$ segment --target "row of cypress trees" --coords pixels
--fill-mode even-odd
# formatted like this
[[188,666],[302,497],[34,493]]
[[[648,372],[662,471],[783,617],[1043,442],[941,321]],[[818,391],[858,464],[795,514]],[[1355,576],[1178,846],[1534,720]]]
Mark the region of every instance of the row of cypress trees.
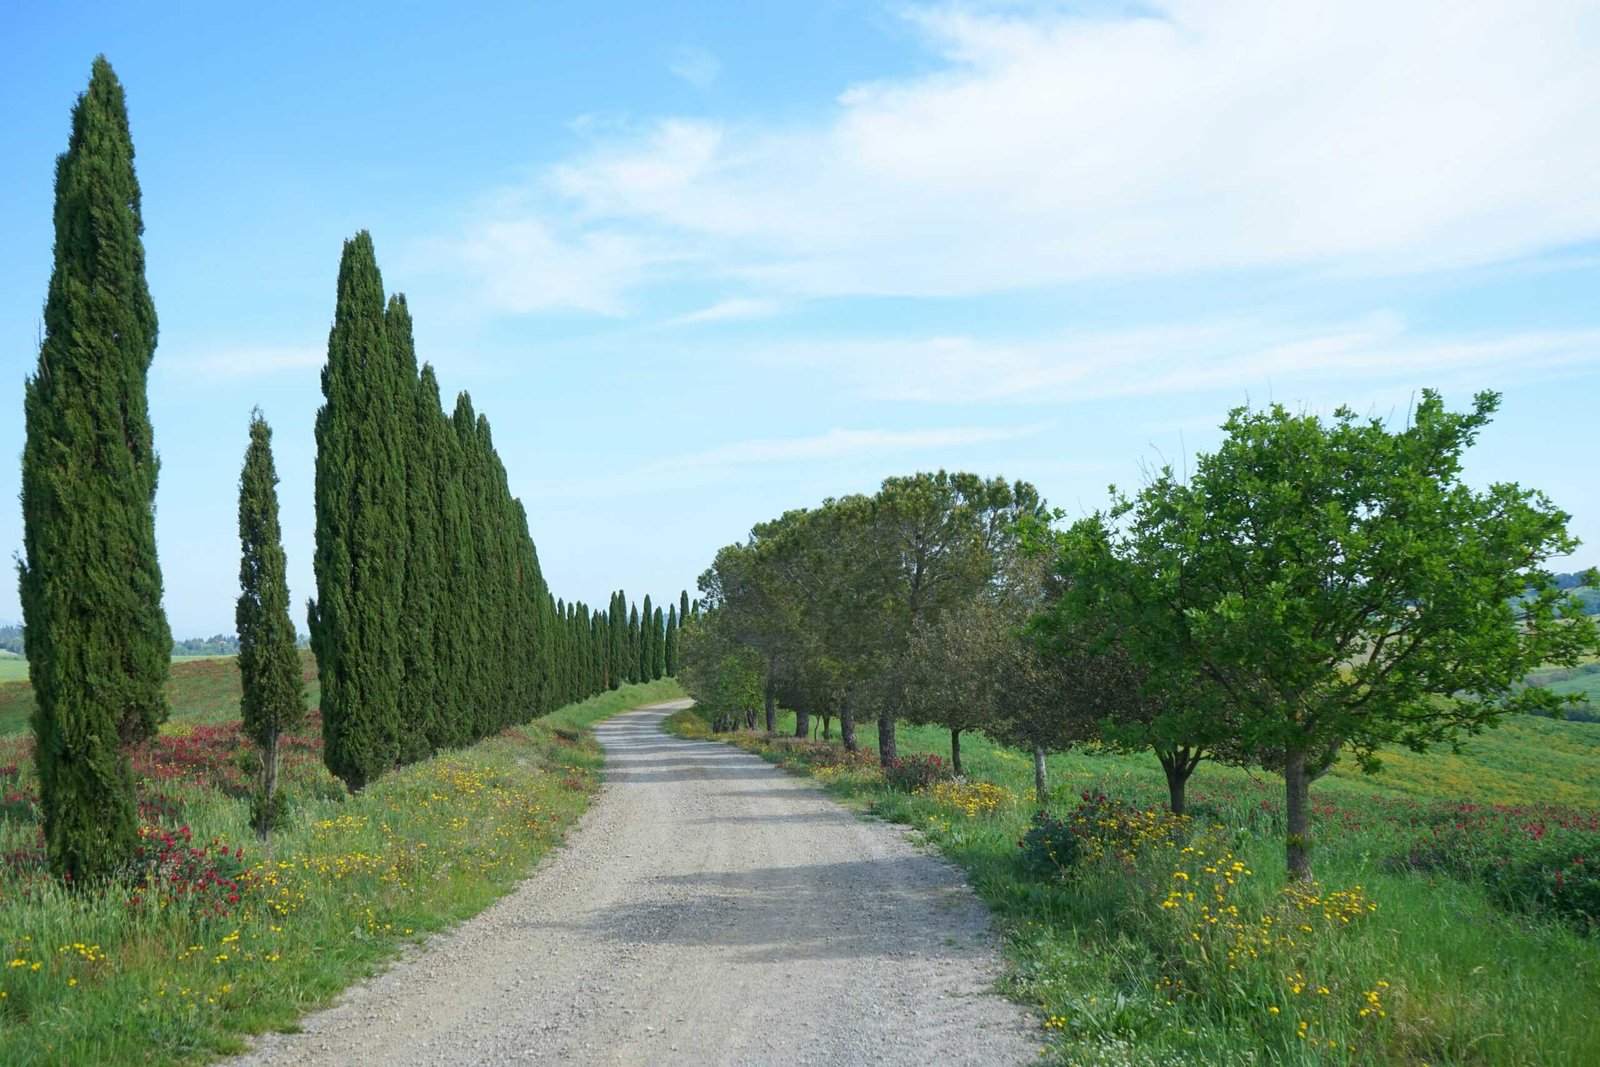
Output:
[[[447,415],[432,368],[417,365],[404,297],[385,298],[370,237],[364,232],[345,244],[317,426],[315,599],[309,617],[322,682],[326,761],[352,788],[442,747],[461,745],[606,688],[675,672],[677,625],[691,610],[686,592],[666,618],[647,601],[642,615],[619,595],[606,613],[552,600],[544,583],[521,503],[512,497],[487,424],[464,393]],[[127,747],[152,737],[168,712],[164,688],[171,648],[155,544],[154,503],[158,466],[145,397],[158,326],[145,277],[141,202],[123,88],[103,55],[73,109],[71,138],[56,167],[54,257],[36,373],[26,382],[22,494],[24,553],[18,564],[26,646],[36,699],[33,725],[45,840],[53,869],[76,884],[98,882],[126,870],[137,843],[137,812]],[[237,607],[245,732],[262,748],[264,773],[253,821],[264,835],[281,804],[272,790],[277,737],[303,720],[304,698],[289,609],[269,427],[256,412],[240,481],[241,594]]]
[[522,503],[512,496],[488,423],[462,392],[451,415],[443,412],[433,368],[417,364],[411,316],[403,295],[386,298],[371,239],[364,230],[345,243],[317,420],[315,600],[309,605],[311,644],[320,666],[325,763],[354,790],[388,770],[445,748],[463,745],[609,687],[664,677],[676,668],[677,611],[665,618],[646,596],[642,612],[618,593],[603,617],[582,605],[553,600],[544,582]]

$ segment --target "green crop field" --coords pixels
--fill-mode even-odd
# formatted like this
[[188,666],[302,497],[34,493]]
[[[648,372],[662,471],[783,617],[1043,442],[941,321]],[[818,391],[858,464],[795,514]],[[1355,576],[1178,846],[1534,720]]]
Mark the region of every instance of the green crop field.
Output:
[[26,678],[28,677],[28,665],[25,658],[6,652],[0,652],[0,684]]

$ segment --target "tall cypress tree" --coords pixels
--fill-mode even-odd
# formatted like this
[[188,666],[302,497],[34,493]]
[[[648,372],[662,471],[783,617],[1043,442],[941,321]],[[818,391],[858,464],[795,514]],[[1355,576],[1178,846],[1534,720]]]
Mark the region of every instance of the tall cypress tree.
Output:
[[687,590],[683,590],[680,594],[678,617],[678,622],[680,627],[688,622],[690,611],[690,602]]
[[676,605],[669,605],[664,642],[664,649],[665,671],[667,676],[676,677],[678,673],[678,634],[679,624]]
[[316,573],[318,596],[309,609],[310,630],[321,681],[325,764],[356,791],[395,765],[401,747],[400,694],[403,673],[399,634],[405,559],[406,480],[402,443],[405,428],[401,401],[406,383],[398,372],[385,325],[384,290],[370,235],[364,230],[344,244],[337,289],[337,301],[322,384],[325,401],[316,418]]
[[626,661],[628,656],[626,595],[621,589],[612,596],[611,609],[608,615],[608,685],[613,691],[625,683],[627,672]]
[[631,682],[641,682],[645,680],[643,668],[642,645],[642,633],[638,605],[634,604],[630,606],[627,624],[628,646],[627,658]]
[[653,655],[651,677],[656,680],[667,675],[666,658],[666,638],[665,621],[660,607],[654,609],[651,624],[651,646]]
[[403,293],[391,296],[385,311],[385,331],[391,347],[396,384],[402,388],[400,419],[404,428],[405,472],[405,564],[400,621],[402,673],[399,703],[400,722],[399,759],[406,763],[429,754],[438,731],[432,720],[439,715],[438,664],[440,602],[446,594],[440,563],[440,505],[436,489],[436,446],[440,417],[436,387],[430,392],[419,376],[415,352],[412,319]]
[[118,745],[150,737],[167,714],[164,692],[172,641],[161,603],[162,581],[156,552],[153,514],[158,465],[147,408],[146,379],[157,338],[157,320],[144,275],[141,204],[123,90],[104,56],[95,59],[88,88],[74,105],[69,146],[55,163],[54,260],[44,313],[45,332],[36,373],[26,384],[22,494],[25,560],[18,565],[26,647],[36,702],[33,722],[45,839],[52,869],[81,883],[103,879],[125,864],[136,843],[136,815],[129,766]]
[[644,682],[654,679],[655,644],[652,623],[652,598],[647,594],[644,599],[640,617],[641,621],[640,668],[639,681]]
[[239,642],[238,663],[242,685],[241,712],[244,732],[260,749],[262,769],[260,789],[253,812],[256,832],[265,841],[271,829],[277,802],[278,745],[281,733],[299,726],[305,718],[304,692],[294,627],[290,617],[285,555],[281,542],[276,472],[271,449],[271,430],[258,408],[251,414],[250,437],[239,485],[239,532],[241,544],[240,595],[235,612]]

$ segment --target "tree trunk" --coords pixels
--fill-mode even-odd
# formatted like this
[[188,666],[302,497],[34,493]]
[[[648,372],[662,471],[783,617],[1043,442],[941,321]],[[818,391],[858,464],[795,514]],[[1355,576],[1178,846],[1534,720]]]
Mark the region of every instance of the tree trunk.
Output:
[[764,694],[765,708],[766,734],[771,735],[776,733],[776,690],[775,661],[769,661]]
[[1169,810],[1176,815],[1184,815],[1186,807],[1186,783],[1200,761],[1201,755],[1185,746],[1169,751],[1157,750],[1156,754],[1165,774],[1169,792]]
[[957,728],[952,728],[950,732],[951,742],[951,754],[952,772],[957,777],[962,776],[963,772],[961,762],[960,735],[962,731]]
[[1308,882],[1311,876],[1310,855],[1310,821],[1309,778],[1306,765],[1306,753],[1303,748],[1289,747],[1285,755],[1286,815],[1286,855],[1288,875],[1291,881]]
[[263,841],[267,841],[270,833],[273,802],[278,772],[278,761],[279,735],[274,730],[269,736],[267,744],[262,754],[262,798],[256,830],[259,838]]
[[833,715],[826,711],[821,718],[821,739],[827,741],[832,739],[832,731]]
[[896,724],[892,712],[886,710],[878,716],[879,757],[881,766],[887,766],[898,758],[895,730]]
[[1042,746],[1036,744],[1033,748],[1035,784],[1037,802],[1042,807],[1048,805],[1049,797],[1049,790],[1047,772],[1045,760],[1045,752]]
[[853,703],[853,694],[847,692],[840,709],[840,719],[841,737],[846,751],[856,752],[859,748],[856,736]]
[[808,739],[810,733],[811,725],[809,712],[804,710],[798,710],[796,713],[796,724],[794,734],[795,737],[801,739]]

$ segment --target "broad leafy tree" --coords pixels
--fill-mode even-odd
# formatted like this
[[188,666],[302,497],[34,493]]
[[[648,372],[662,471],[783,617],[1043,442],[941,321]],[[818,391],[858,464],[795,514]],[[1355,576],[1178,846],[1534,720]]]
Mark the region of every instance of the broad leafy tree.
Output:
[[1203,677],[1229,700],[1239,746],[1284,774],[1287,811],[1286,863],[1292,878],[1309,879],[1311,866],[1310,784],[1344,755],[1371,771],[1386,744],[1419,750],[1481,731],[1509,713],[1548,710],[1559,698],[1522,682],[1530,670],[1547,663],[1570,664],[1597,646],[1594,620],[1580,616],[1543,564],[1576,548],[1564,514],[1539,492],[1501,482],[1477,490],[1462,478],[1462,456],[1497,409],[1498,395],[1482,392],[1467,413],[1450,412],[1431,390],[1399,430],[1341,408],[1328,420],[1274,406],[1266,410],[1235,409],[1217,452],[1199,457],[1187,482],[1166,468],[1132,500],[1120,498],[1108,517],[1097,587],[1102,609],[1124,620],[1132,654],[1170,684]]

